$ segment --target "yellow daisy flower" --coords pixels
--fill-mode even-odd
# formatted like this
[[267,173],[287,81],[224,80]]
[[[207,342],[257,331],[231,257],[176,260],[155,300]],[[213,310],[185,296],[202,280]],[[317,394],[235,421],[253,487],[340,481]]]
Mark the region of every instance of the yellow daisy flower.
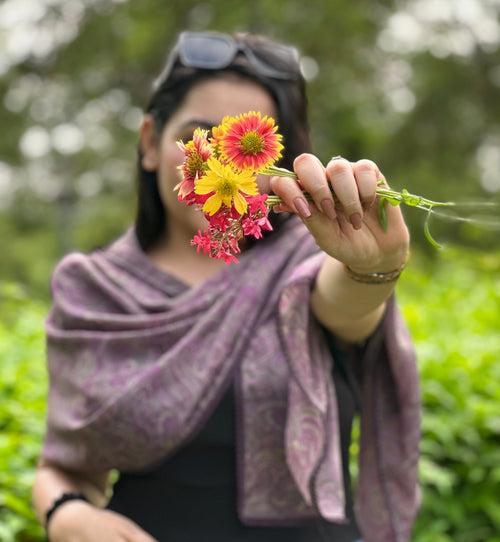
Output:
[[234,207],[241,216],[247,211],[247,202],[244,195],[257,195],[258,191],[255,177],[251,170],[244,170],[240,172],[236,172],[229,166],[222,163],[215,158],[209,158],[207,162],[208,168],[204,176],[199,179],[195,182],[195,193],[199,195],[204,195],[213,193],[206,201],[203,206],[203,211],[212,216],[219,210],[222,204],[229,208]]

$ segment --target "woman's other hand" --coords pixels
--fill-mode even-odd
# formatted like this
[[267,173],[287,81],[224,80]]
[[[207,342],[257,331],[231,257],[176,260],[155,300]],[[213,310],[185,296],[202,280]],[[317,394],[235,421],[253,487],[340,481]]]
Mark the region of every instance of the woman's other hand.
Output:
[[99,508],[83,501],[69,501],[56,510],[50,522],[48,535],[50,542],[94,542],[98,541],[115,542],[158,542],[131,520],[115,512]]
[[[384,232],[377,215],[376,193],[377,181],[385,180],[376,163],[366,159],[355,162],[350,162],[342,158],[334,158],[324,167],[316,156],[304,153],[294,160],[294,170],[299,180],[283,177],[271,177],[271,188],[275,194],[281,197],[284,203],[277,206],[277,211],[289,211],[298,213],[322,250],[359,273],[385,272],[397,269],[408,260],[409,246],[409,233],[399,207],[387,205],[388,230]],[[308,192],[312,196],[314,203],[305,201],[302,191]]]

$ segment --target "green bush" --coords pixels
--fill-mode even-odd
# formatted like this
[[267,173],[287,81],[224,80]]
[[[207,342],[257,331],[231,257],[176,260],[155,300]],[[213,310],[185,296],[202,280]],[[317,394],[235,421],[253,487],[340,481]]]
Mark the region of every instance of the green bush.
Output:
[[415,262],[398,287],[399,299],[417,347],[423,394],[423,439],[421,449],[420,475],[424,490],[422,507],[415,529],[414,542],[500,542],[500,341],[499,325],[500,311],[500,255],[465,254],[447,249],[438,262]]
[[0,380],[0,542],[41,540],[43,532],[37,523],[31,506],[30,495],[34,472],[44,428],[46,377],[44,361],[44,336],[43,321],[46,311],[46,306],[29,298],[27,294],[21,287],[10,284],[0,285],[0,361],[1,365]]
[[[414,542],[500,542],[500,508],[498,501],[500,482],[500,342],[498,327],[500,312],[500,255],[464,254],[447,248],[436,262],[414,256],[398,287],[398,298],[417,346],[424,404],[421,473],[423,504],[415,527]],[[0,382],[0,541],[36,542],[44,538],[31,509],[30,496],[34,468],[43,435],[46,387],[43,322],[47,312],[46,305],[30,299],[21,287],[5,285],[0,288],[0,358],[2,366]]]

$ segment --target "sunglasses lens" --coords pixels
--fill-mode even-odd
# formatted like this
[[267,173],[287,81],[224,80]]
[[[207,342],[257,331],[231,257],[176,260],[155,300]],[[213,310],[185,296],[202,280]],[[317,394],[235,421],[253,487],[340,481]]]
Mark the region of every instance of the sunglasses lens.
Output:
[[253,50],[252,55],[254,58],[254,64],[258,64],[261,71],[272,77],[283,79],[293,79],[299,71],[299,54],[296,48],[279,44],[275,44],[272,48],[268,47]]
[[180,40],[179,55],[181,61],[185,66],[210,69],[215,69],[227,66],[232,60],[236,52],[235,44],[224,36],[218,35],[202,35],[194,33],[183,33]]
[[275,44],[270,50],[276,59],[282,62],[287,65],[292,66],[299,64],[299,55],[298,51],[295,47],[284,45],[279,44]]

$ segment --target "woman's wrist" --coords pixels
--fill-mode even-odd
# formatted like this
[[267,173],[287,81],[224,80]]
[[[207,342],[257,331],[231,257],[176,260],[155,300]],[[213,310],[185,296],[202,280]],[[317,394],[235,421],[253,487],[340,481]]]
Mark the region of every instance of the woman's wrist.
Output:
[[89,502],[87,497],[81,492],[68,491],[63,493],[53,501],[51,505],[48,509],[45,514],[45,527],[47,528],[50,522],[52,517],[59,508],[63,506],[68,502],[77,500],[87,502]]
[[78,521],[85,512],[90,508],[94,508],[94,505],[87,501],[78,499],[66,501],[54,511],[46,527],[46,532],[49,542],[58,542],[58,540],[62,540],[65,533],[69,534],[74,533],[77,526]]
[[386,284],[394,282],[397,280],[407,264],[403,263],[400,266],[389,271],[365,272],[362,273],[354,270],[346,264],[344,264],[344,270],[351,279],[362,284],[371,284],[375,285]]
[[378,261],[371,261],[363,264],[357,262],[349,263],[344,261],[344,269],[347,269],[358,275],[373,275],[378,274],[383,275],[392,273],[396,271],[401,271],[405,268],[410,256],[409,249],[392,255],[391,257],[385,258]]

